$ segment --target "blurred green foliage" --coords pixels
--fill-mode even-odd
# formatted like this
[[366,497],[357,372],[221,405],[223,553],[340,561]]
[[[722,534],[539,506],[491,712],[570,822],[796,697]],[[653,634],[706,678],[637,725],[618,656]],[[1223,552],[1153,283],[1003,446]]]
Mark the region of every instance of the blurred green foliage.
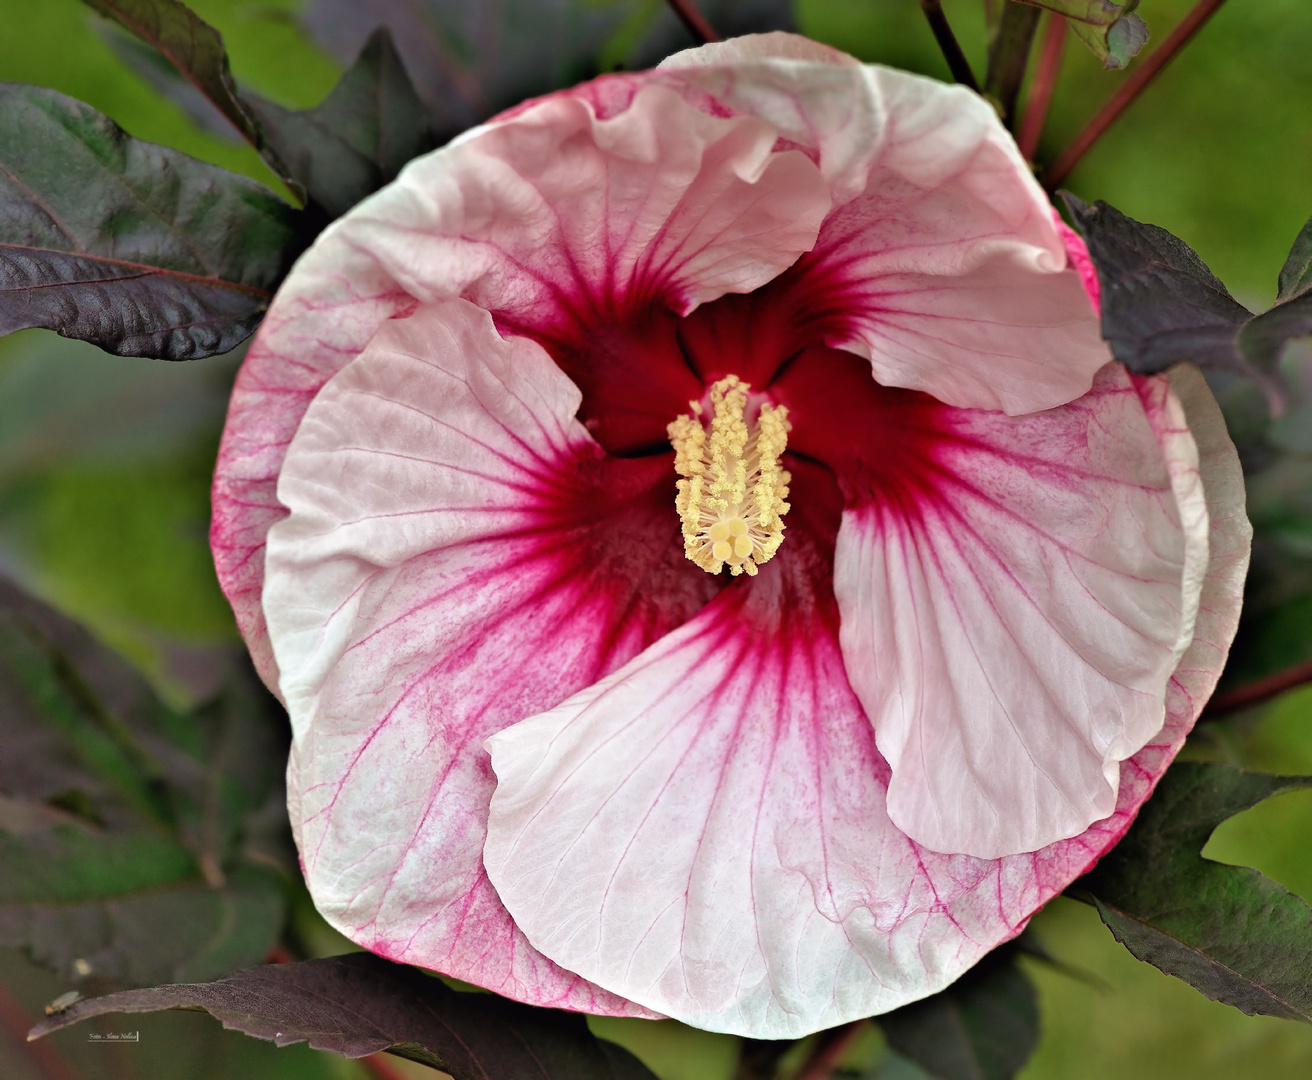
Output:
[[[0,564],[133,656],[174,698],[187,699],[186,650],[234,638],[231,617],[217,589],[205,542],[209,475],[234,359],[178,365],[114,358],[43,332],[25,332],[0,342]],[[1229,3],[1088,156],[1066,185],[1086,200],[1103,198],[1135,218],[1164,226],[1193,246],[1243,303],[1267,306],[1289,244],[1312,210],[1312,6],[1301,0]],[[1268,1018],[1248,1018],[1131,958],[1084,905],[1059,900],[1035,920],[1036,930],[1057,959],[1089,974],[1085,980],[1037,962],[1029,967],[1040,989],[1045,1032],[1025,1080],[1270,1078],[1312,1074],[1312,1029]],[[131,133],[277,185],[251,148],[202,129],[120,63],[78,0],[0,0],[0,79],[50,86],[108,113]],[[132,1020],[143,1031],[141,1047],[77,1047],[81,1032],[67,1032],[60,1050],[81,1066],[88,1052],[138,1055],[102,1075],[203,1076],[201,1061],[222,1063],[213,1075],[323,1078],[363,1076],[361,1067],[298,1047],[280,1050],[223,1031],[208,1018],[168,1015]],[[296,25],[297,0],[191,0],[197,12],[224,32],[237,81],[290,108],[313,107],[332,86],[340,70]],[[915,0],[797,0],[802,30],[868,60],[946,77],[946,69]],[[1271,800],[1221,826],[1205,853],[1211,858],[1254,866],[1304,896],[1312,896],[1312,792]],[[1270,708],[1203,726],[1189,753],[1270,771],[1312,772],[1311,689],[1288,695]],[[666,1080],[729,1080],[738,1042],[674,1024],[602,1020],[597,1032],[631,1047]],[[1050,162],[1122,80],[1071,41],[1038,160]],[[945,9],[976,71],[984,70],[983,0],[945,0]],[[24,988],[22,1005],[31,1008],[66,988],[5,953],[0,980]],[[912,1076],[912,1067],[881,1060],[883,1043],[874,1029],[850,1053],[847,1063],[867,1076]],[[1153,32],[1150,51],[1190,7],[1193,0],[1143,0],[1138,10]],[[0,1045],[4,1075],[38,1075],[10,1034]],[[311,912],[301,936],[312,938],[323,926]]]
[[218,588],[208,547],[209,482],[234,362],[227,357],[195,366],[107,356],[89,344],[62,339],[47,331],[25,331],[0,340],[0,565],[133,658],[175,704],[191,704],[204,690],[187,686],[197,649],[238,640],[231,613]]
[[[94,106],[138,138],[166,145],[284,190],[251,147],[234,137],[230,140],[199,129],[180,109],[158,96],[144,79],[126,69],[96,29],[98,21],[79,0],[44,0],[40,3],[5,0],[0,7],[6,32],[0,37],[0,79],[50,87]],[[295,20],[298,0],[197,0],[189,6],[223,33],[237,82],[289,107],[307,108],[317,104],[333,86],[341,68],[302,34]]]
[[1034,963],[1029,969],[1038,987],[1045,1034],[1034,1057],[1019,1080],[1140,1080],[1283,1080],[1312,1074],[1312,1033],[1306,1026],[1269,1017],[1247,1017],[1234,1008],[1206,1000],[1191,987],[1140,962],[1115,943],[1092,907],[1059,897],[1034,920],[1034,927],[1056,957],[1082,969],[1084,979]]

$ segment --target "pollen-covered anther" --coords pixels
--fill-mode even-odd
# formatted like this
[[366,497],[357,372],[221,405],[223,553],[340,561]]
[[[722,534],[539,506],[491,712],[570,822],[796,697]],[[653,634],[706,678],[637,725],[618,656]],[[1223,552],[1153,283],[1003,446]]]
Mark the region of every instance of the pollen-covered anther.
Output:
[[771,558],[782,544],[790,474],[779,465],[790,428],[785,407],[762,403],[753,423],[747,419],[749,385],[730,374],[710,387],[711,414],[709,432],[702,418],[703,410],[699,402],[690,402],[691,413],[680,416],[667,427],[676,455],[677,489],[676,506],[681,519],[686,556],[708,572],[720,573],[727,564],[732,574],[756,575],[758,566]]

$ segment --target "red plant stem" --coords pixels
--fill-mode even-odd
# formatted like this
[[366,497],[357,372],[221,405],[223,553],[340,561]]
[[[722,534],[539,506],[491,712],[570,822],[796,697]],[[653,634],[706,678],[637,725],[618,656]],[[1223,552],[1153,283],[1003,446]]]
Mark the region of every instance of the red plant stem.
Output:
[[961,48],[942,9],[941,0],[920,0],[920,4],[951,73],[956,82],[978,92],[979,86],[970,65]]
[[1312,662],[1305,662],[1215,697],[1203,708],[1202,717],[1211,717],[1228,713],[1262,703],[1286,691],[1312,681]]
[[723,40],[696,7],[694,0],[668,0],[669,5],[680,20],[692,35],[701,43],[715,42]]
[[1050,192],[1059,186],[1105,132],[1220,7],[1225,0],[1200,0],[1159,47],[1133,71],[1112,97],[1060,155],[1047,172],[1044,184]]
[[1033,160],[1041,135],[1060,70],[1068,32],[1067,19],[1050,12],[1045,30],[1024,116],[1018,138],[1019,149],[1027,161]]
[[31,1016],[25,1007],[6,986],[0,983],[0,1023],[37,1066],[46,1080],[79,1080],[78,1075],[54,1044],[43,1040],[27,1041],[27,1033],[38,1018]]
[[793,1076],[792,1080],[828,1080],[845,1054],[862,1032],[866,1020],[857,1020],[827,1032],[798,1072]]

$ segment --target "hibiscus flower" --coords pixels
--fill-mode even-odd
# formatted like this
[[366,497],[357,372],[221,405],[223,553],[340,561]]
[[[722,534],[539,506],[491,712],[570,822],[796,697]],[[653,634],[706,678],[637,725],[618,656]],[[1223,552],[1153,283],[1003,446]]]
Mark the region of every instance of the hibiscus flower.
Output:
[[1215,403],[1192,368],[1148,378],[1127,375],[1100,340],[1086,253],[1060,223],[988,104],[965,89],[859,62],[798,37],[768,34],[682,52],[651,73],[613,75],[518,107],[420,160],[326,231],[295,268],[272,305],[238,378],[216,475],[213,543],[221,579],[255,659],[290,711],[289,806],[307,882],[327,920],[363,947],[534,1003],[615,1015],[667,1015],[713,1030],[782,1039],[890,1009],[939,990],[1007,938],[1118,839],[1176,751],[1215,682],[1234,631],[1249,541],[1237,461]]

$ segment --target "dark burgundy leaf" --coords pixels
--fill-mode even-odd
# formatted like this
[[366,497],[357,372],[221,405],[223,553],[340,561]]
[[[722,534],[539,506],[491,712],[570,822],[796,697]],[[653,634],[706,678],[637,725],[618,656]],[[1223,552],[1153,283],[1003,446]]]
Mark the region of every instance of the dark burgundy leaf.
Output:
[[268,867],[243,867],[232,874],[217,888],[197,877],[193,863],[187,881],[75,902],[0,903],[0,944],[23,950],[33,961],[74,981],[95,976],[102,986],[143,986],[165,981],[214,978],[264,958],[277,940],[285,917],[284,885]]
[[1116,357],[1134,373],[1155,374],[1182,360],[1206,369],[1250,380],[1261,389],[1272,417],[1285,412],[1288,390],[1276,364],[1285,339],[1312,327],[1301,298],[1255,317],[1233,298],[1190,247],[1164,229],[1135,221],[1101,201],[1089,206],[1068,193],[1063,194],[1076,225],[1085,240],[1098,273],[1102,294],[1102,333]]
[[1072,896],[1094,903],[1107,926],[1135,956],[1188,983],[1206,995],[1249,1013],[1312,1021],[1312,908],[1255,870],[1218,864],[1199,855],[1216,825],[1268,797],[1312,785],[1312,777],[1286,777],[1252,773],[1218,765],[1179,761],[1168,771],[1124,839],[1091,872],[1072,886]]
[[161,53],[254,145],[259,146],[259,135],[253,120],[238,98],[221,35],[178,0],[83,0],[87,5],[106,18],[114,21]]
[[167,1009],[205,1009],[230,1028],[283,1045],[300,1042],[355,1058],[386,1050],[445,1071],[457,1080],[653,1080],[652,1075],[632,1054],[592,1037],[582,1015],[530,1007],[489,994],[454,991],[435,977],[365,952],[326,959],[253,968],[210,983],[168,986],[117,993],[79,1003],[35,1026],[29,1037],[35,1038],[88,1018],[113,1013],[152,1012]]
[[1300,230],[1278,278],[1279,291],[1276,304],[1266,312],[1253,318],[1241,333],[1240,344],[1248,359],[1263,369],[1274,370],[1288,341],[1312,334],[1312,220]]
[[98,978],[102,985],[142,985],[182,978],[212,978],[264,958],[283,926],[286,876],[293,868],[280,779],[286,752],[285,722],[251,672],[234,670],[222,695],[186,717],[166,707],[136,671],[70,620],[0,580],[0,912],[0,941],[71,979]]
[[[3,1018],[7,1030],[0,1045],[0,1075],[6,1080],[369,1080],[369,1070],[329,1059],[305,1045],[283,1048],[224,1029],[205,1013],[180,1011],[127,1017],[106,1017],[24,1045],[21,1033],[44,1016],[44,1008],[66,998],[71,986],[65,978],[38,968],[10,949],[0,949],[0,995],[8,998]],[[137,1041],[108,1047],[105,1043],[130,1033],[138,1036]],[[83,983],[82,995],[108,992]],[[427,1073],[432,1080],[443,1080],[438,1074]]]
[[123,29],[119,22],[97,19],[95,28],[101,37],[122,63],[150,85],[154,91],[174,102],[198,127],[228,142],[240,142],[241,134],[211,100],[158,50],[135,35]]
[[1242,330],[1239,337],[1240,346],[1245,356],[1260,369],[1274,371],[1286,344],[1289,340],[1312,334],[1312,292],[1304,292],[1291,299],[1277,304],[1267,311],[1254,317]]
[[1133,220],[1100,200],[1089,206],[1067,192],[1062,194],[1097,268],[1102,291],[1102,332],[1117,359],[1137,373],[1156,373],[1181,360],[1238,372],[1247,368],[1235,344],[1239,329],[1251,316],[1188,246],[1164,229]]
[[[1216,957],[1216,942],[1209,942],[1210,948],[1165,932],[1149,918],[1138,917],[1104,902],[1095,896],[1094,903],[1104,923],[1121,944],[1138,959],[1186,982],[1210,999],[1230,1004],[1249,1015],[1270,1015],[1286,1019],[1312,1021],[1312,998],[1305,973],[1284,973],[1284,977],[1256,978]],[[1273,885],[1254,871],[1248,871],[1247,891],[1259,895],[1264,892],[1258,878],[1268,886]],[[1280,897],[1274,893],[1261,899],[1279,901]],[[1299,899],[1279,890],[1287,901]],[[1244,951],[1251,952],[1246,941]],[[1240,882],[1230,881],[1231,888]]]
[[1285,264],[1280,273],[1278,282],[1279,288],[1277,303],[1287,301],[1312,289],[1312,218],[1302,228],[1295,240]]
[[116,23],[159,51],[262,155],[271,169],[287,182],[297,196],[303,200],[304,193],[290,176],[274,150],[268,146],[257,122],[238,94],[231,74],[222,36],[179,0],[83,0],[93,10]]
[[121,355],[190,359],[228,351],[252,332],[297,248],[294,211],[261,185],[170,150],[134,139],[106,117],[86,105],[47,89],[0,83],[0,334],[41,326]]
[[607,39],[621,24],[627,12],[619,5],[590,5],[573,0],[507,0],[501,4],[473,0],[309,0],[303,21],[314,38],[343,62],[349,62],[379,25],[389,27],[419,94],[432,113],[434,130],[440,142],[515,103],[595,75],[593,61]]
[[937,1080],[1010,1080],[1018,1074],[1033,1053],[1039,1038],[1039,1016],[1035,988],[1016,960],[1022,948],[1010,944],[995,951],[954,984],[938,994],[876,1018],[892,1048]]
[[250,95],[247,100],[270,143],[293,176],[330,218],[338,217],[370,193],[392,180],[409,160],[435,147],[429,114],[412,85],[387,29],[381,28],[371,36],[359,56],[324,101],[315,109],[295,113]]
[[[432,112],[434,130],[439,142],[525,99],[557,90],[618,66],[632,68],[651,66],[668,54],[695,43],[666,5],[627,0],[599,4],[584,0],[506,0],[497,4],[474,0],[309,0],[303,21],[315,39],[346,64],[379,25],[390,28],[419,95]],[[699,8],[722,36],[794,27],[789,0],[701,0]]]

